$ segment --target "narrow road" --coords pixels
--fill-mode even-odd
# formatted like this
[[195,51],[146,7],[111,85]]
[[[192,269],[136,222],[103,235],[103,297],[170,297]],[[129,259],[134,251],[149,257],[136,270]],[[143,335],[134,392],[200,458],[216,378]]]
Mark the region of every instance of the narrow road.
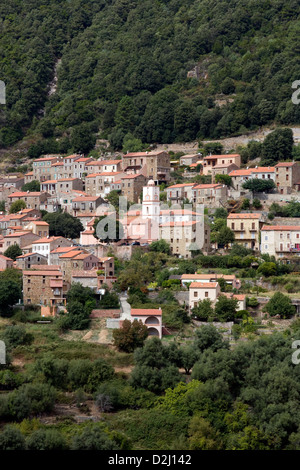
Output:
[[120,298],[121,307],[122,311],[120,318],[120,320],[124,320],[126,319],[131,320],[131,307],[129,303],[127,301],[127,295],[121,295]]

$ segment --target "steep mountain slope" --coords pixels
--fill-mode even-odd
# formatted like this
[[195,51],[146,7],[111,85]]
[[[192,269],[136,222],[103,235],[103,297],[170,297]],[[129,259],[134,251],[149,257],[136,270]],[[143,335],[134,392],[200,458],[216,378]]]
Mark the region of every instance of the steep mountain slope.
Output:
[[[0,144],[7,147],[22,137],[28,131],[47,140],[43,145],[43,151],[87,150],[93,146],[93,134],[100,129],[102,137],[109,138],[114,148],[121,148],[125,136],[129,134],[146,142],[168,142],[193,140],[197,138],[219,138],[236,134],[273,122],[286,125],[300,122],[300,108],[292,103],[292,81],[300,79],[298,56],[300,49],[300,4],[295,0],[221,0],[214,2],[207,0],[74,0],[8,0],[0,9],[0,78],[7,83],[7,106],[1,106],[1,118]],[[59,58],[57,91],[49,96],[49,87]],[[196,77],[187,79],[187,73],[198,65]]]

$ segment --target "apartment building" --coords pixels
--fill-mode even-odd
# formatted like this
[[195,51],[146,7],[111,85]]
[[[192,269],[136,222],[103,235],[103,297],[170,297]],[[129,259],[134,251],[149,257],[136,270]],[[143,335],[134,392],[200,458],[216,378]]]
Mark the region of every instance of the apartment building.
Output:
[[79,214],[91,214],[95,215],[97,207],[104,203],[103,199],[99,196],[78,196],[80,197],[75,197],[72,201],[72,208],[73,214],[76,218]]
[[185,258],[190,258],[194,251],[200,250],[208,252],[210,248],[210,236],[209,227],[202,221],[189,221],[185,222],[168,222],[159,225],[159,239],[165,239],[170,245],[172,254]]
[[83,182],[81,179],[77,178],[61,178],[63,179],[53,180],[48,180],[42,183],[41,184],[41,190],[50,194],[51,195],[57,195],[59,198],[59,195],[63,193],[67,193],[71,192],[75,190],[82,191],[83,189]]
[[207,175],[211,174],[211,170],[217,165],[224,165],[235,164],[239,169],[241,165],[241,156],[238,154],[226,154],[224,155],[212,155],[204,157],[203,162],[203,175]]
[[146,178],[153,180],[160,183],[169,181],[170,177],[170,161],[169,154],[164,151],[153,151],[151,152],[143,152],[129,153],[123,156],[123,171],[129,174],[143,173]]
[[85,181],[85,191],[88,195],[95,196],[100,196],[104,198],[111,192],[112,188],[112,184],[118,181],[123,177],[126,176],[124,172],[115,171],[111,172],[93,173],[86,176]]
[[36,180],[42,182],[50,179],[51,177],[51,165],[59,161],[59,157],[58,156],[54,156],[48,155],[50,156],[45,156],[41,158],[37,159],[33,161],[33,180]]
[[16,232],[6,235],[3,240],[4,241],[3,246],[3,252],[5,252],[9,247],[15,245],[19,245],[22,249],[26,246],[41,238],[39,236],[29,231],[16,231]]
[[72,246],[72,242],[69,240],[63,237],[59,236],[54,236],[52,237],[44,237],[37,240],[32,243],[32,251],[40,254],[46,256],[48,260],[48,264],[50,265],[50,255],[51,251],[59,247],[63,247]]
[[268,254],[271,256],[275,256],[276,259],[279,259],[283,257],[300,256],[300,225],[263,225],[261,232],[261,254]]
[[27,208],[32,209],[39,209],[41,204],[47,201],[47,199],[51,196],[46,192],[32,192],[28,191],[26,192],[20,191],[18,192],[14,192],[7,197],[7,204],[8,210],[9,210],[13,202],[17,200],[23,200],[26,204]]
[[260,179],[273,180],[275,184],[275,167],[254,167],[256,168],[238,169],[234,170],[229,173],[230,178],[231,176],[232,185],[234,189],[239,191],[243,189],[243,184],[249,180],[256,178]]
[[122,160],[95,160],[97,161],[92,161],[86,164],[85,166],[87,175],[98,173],[109,172],[121,172],[122,170]]
[[263,217],[261,213],[230,213],[227,219],[227,226],[234,232],[235,238],[235,242],[241,244],[247,248],[254,250],[259,250],[260,246],[260,230],[262,227],[264,222]]
[[218,282],[191,282],[189,289],[189,304],[190,310],[196,307],[200,301],[207,299],[214,303],[218,300],[217,299],[221,292]]
[[170,186],[166,189],[167,197],[167,201],[171,201],[173,203],[177,204],[181,203],[185,200],[188,200],[190,203],[193,199],[193,188],[198,185],[195,184],[197,183],[184,183],[180,184],[177,184]]
[[225,185],[216,183],[214,184],[202,184],[196,185],[192,188],[193,198],[193,202],[196,204],[204,204],[207,206],[212,206],[217,207],[222,203],[220,202],[225,202],[228,198],[228,187]]

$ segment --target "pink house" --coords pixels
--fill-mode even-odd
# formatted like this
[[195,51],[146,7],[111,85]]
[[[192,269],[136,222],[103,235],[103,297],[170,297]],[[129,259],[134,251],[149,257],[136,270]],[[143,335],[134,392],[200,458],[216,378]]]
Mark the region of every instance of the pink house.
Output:
[[131,309],[131,313],[132,321],[136,320],[140,320],[147,326],[148,330],[148,336],[156,336],[162,339],[162,312],[161,308],[157,309]]

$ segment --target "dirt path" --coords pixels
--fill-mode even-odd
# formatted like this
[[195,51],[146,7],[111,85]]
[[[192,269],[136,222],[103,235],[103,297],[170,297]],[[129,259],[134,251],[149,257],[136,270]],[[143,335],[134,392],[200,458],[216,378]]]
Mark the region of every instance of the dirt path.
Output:
[[[223,144],[225,152],[229,150],[234,149],[238,146],[245,146],[248,142],[252,140],[256,140],[262,142],[269,133],[274,131],[276,127],[272,128],[265,127],[267,128],[261,128],[260,130],[239,136],[215,140]],[[198,141],[191,142],[182,143],[166,144],[157,144],[157,150],[166,150],[176,152],[192,153],[196,153],[198,149]],[[300,126],[294,126],[290,128],[293,130],[294,139],[296,144],[300,143]],[[203,140],[204,144],[212,142],[216,142],[211,140]]]

